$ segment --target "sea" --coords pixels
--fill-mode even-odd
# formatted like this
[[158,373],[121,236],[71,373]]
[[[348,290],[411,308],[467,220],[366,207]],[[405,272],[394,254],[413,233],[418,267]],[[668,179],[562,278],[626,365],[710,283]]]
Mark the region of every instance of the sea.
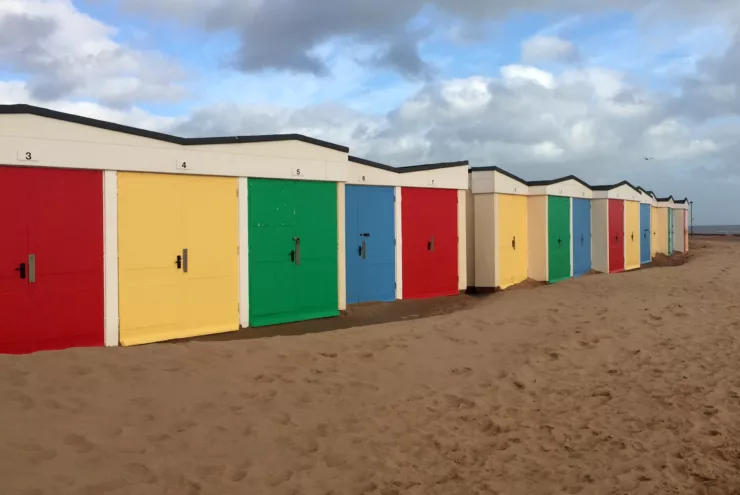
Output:
[[730,235],[735,234],[740,235],[740,225],[721,225],[705,226],[701,226],[693,225],[693,234],[703,234],[726,235]]

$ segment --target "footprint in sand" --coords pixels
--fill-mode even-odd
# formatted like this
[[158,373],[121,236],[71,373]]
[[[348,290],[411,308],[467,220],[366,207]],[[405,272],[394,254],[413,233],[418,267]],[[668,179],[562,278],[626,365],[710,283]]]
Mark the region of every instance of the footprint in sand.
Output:
[[69,446],[71,448],[76,452],[81,454],[91,452],[94,448],[94,444],[91,443],[85,436],[77,434],[70,434],[64,437],[64,444]]

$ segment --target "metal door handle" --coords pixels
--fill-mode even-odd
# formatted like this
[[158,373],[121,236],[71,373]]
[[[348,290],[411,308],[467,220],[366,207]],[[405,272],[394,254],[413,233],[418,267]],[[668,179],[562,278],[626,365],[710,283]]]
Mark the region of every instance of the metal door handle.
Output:
[[181,269],[182,267],[182,257],[181,255],[177,255],[175,264],[176,264],[177,269]]
[[561,241],[562,243],[560,236],[557,240],[559,248],[561,245]]
[[186,273],[188,272],[188,250],[186,247],[184,250],[183,248],[182,260],[182,264],[183,272]]
[[361,248],[362,252],[362,258],[365,259],[366,259],[367,250],[366,241],[364,241],[363,239]]
[[21,263],[18,268],[17,268],[13,271],[16,271],[20,272],[20,279],[26,279],[26,263]]
[[28,273],[29,283],[36,283],[36,259],[35,254],[29,254],[28,259]]
[[516,247],[516,236],[513,236],[512,241],[512,247],[515,251]]
[[583,247],[584,241],[584,237],[582,233],[581,238],[581,244]]
[[300,265],[300,238],[298,237],[294,237],[293,239],[295,242],[295,263],[296,265]]
[[631,240],[634,241],[634,232],[632,232],[631,235]]
[[362,257],[363,255],[363,247],[362,245],[358,247],[358,256]]
[[434,236],[432,236],[430,241],[428,243],[428,250],[433,252],[434,250]]
[[294,250],[289,253],[291,258],[291,262],[295,262],[295,252]]
[[360,236],[369,238],[370,237],[370,233],[362,233],[364,234],[360,234]]

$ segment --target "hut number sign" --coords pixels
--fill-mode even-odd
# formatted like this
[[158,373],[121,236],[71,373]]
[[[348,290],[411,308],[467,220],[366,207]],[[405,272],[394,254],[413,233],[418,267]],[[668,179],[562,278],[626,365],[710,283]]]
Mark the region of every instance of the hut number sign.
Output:
[[38,162],[39,158],[35,152],[28,150],[17,150],[17,160],[23,162]]

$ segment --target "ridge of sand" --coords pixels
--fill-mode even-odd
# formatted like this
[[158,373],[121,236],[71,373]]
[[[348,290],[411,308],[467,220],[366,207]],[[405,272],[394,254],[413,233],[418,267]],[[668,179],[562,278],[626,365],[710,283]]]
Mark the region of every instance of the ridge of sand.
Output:
[[505,292],[454,314],[328,333],[232,342],[202,342],[115,349],[88,349],[0,358],[0,495],[81,494],[318,494],[408,494],[695,493],[720,494],[740,492],[740,243],[696,239],[690,262],[682,266],[586,277],[536,289]]

